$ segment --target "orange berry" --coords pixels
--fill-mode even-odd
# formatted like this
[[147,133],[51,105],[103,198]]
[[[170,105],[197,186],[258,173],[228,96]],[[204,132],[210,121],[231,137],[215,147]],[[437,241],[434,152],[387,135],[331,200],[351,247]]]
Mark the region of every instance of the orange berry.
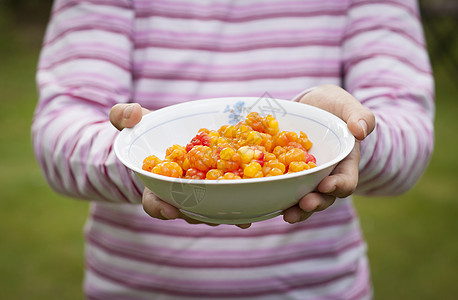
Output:
[[241,177],[231,172],[226,172],[224,175],[219,178],[220,179],[226,180],[241,179]]
[[303,145],[297,142],[290,142],[284,147],[286,150],[290,150],[294,148],[298,148],[304,151],[306,151],[306,149],[302,146]]
[[293,161],[304,161],[304,163],[306,158],[306,154],[303,150],[296,148],[294,148],[290,150],[289,151],[278,156],[278,160],[286,166],[290,166],[288,165]]
[[310,150],[313,144],[312,143],[308,138],[308,136],[302,131],[301,130],[299,139],[297,141],[304,147],[306,151]]
[[311,142],[302,130],[299,135],[291,131],[279,131],[278,121],[271,115],[264,117],[255,112],[250,112],[244,120],[235,125],[225,125],[216,130],[210,130],[206,128],[199,129],[198,133],[186,146],[174,145],[166,149],[166,154],[163,161],[152,154],[143,160],[142,169],[166,176],[183,177],[190,179],[206,179],[210,180],[225,179],[256,178],[266,176],[275,176],[290,172],[298,172],[304,169],[316,167],[316,158],[307,152],[312,146]]
[[216,160],[214,156],[211,148],[207,146],[197,145],[192,148],[188,153],[188,158],[190,163],[190,167],[206,172],[211,169],[216,167]]
[[295,132],[289,131],[282,131],[275,136],[274,141],[274,145],[277,146],[285,146],[289,143],[291,142],[295,142],[298,138],[297,134]]
[[229,126],[227,126],[221,134],[223,136],[227,138],[234,138],[236,136],[237,130],[235,126],[231,125]]
[[177,145],[173,145],[173,146],[168,148],[166,151],[166,155],[165,159],[171,161],[177,162],[180,166],[181,167],[183,167],[183,163],[187,157],[187,152],[185,148],[181,146]]
[[262,168],[260,164],[258,162],[252,161],[245,167],[243,172],[245,177],[254,178],[263,177]]
[[206,128],[202,128],[198,130],[198,133],[204,132],[208,134],[210,133],[210,130]]
[[253,159],[255,152],[251,147],[247,146],[242,146],[244,147],[240,147],[237,152],[241,157],[241,162],[247,164]]
[[276,159],[276,158],[275,154],[268,152],[266,153],[264,153],[264,161],[267,162],[271,160]]
[[218,169],[210,169],[206,174],[206,179],[213,180],[219,179],[219,177],[223,176],[224,172],[222,170]]
[[287,150],[280,146],[276,146],[273,151],[272,153],[278,158],[281,154],[283,154],[287,152]]
[[269,170],[268,171],[264,171],[264,167],[263,169],[263,173],[265,177],[276,176],[284,174],[285,173],[280,170],[281,169],[275,168],[269,168]]
[[189,168],[186,172],[185,177],[183,178],[188,179],[205,179],[206,177],[206,176],[205,172],[193,168]]
[[142,169],[150,172],[157,164],[162,162],[163,161],[154,155],[150,155],[143,160]]
[[246,143],[249,145],[259,145],[262,143],[263,139],[263,137],[260,132],[252,130],[252,131],[249,132],[247,137],[246,139]]
[[310,166],[304,161],[294,161],[292,162],[291,162],[288,169],[288,173],[300,172],[301,171],[310,169]]
[[158,163],[152,170],[153,173],[170,177],[180,178],[183,174],[183,169],[177,164],[179,163],[168,161]]
[[245,123],[251,127],[255,130],[261,132],[265,132],[265,127],[263,123],[263,118],[256,112],[251,112],[246,116]]
[[265,122],[267,125],[265,131],[267,133],[273,136],[276,135],[279,131],[279,126],[278,122],[273,116],[269,115],[265,117]]

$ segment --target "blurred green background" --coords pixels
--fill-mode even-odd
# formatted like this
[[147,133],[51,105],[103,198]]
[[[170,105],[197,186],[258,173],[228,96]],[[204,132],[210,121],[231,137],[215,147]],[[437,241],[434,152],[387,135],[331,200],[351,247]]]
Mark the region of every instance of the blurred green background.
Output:
[[[50,299],[51,295],[60,299],[82,299],[81,283],[83,275],[83,227],[88,210],[88,204],[57,195],[48,187],[35,161],[31,146],[30,127],[37,98],[35,83],[35,70],[40,46],[51,1],[0,0],[0,128],[0,260],[0,299]],[[458,160],[457,156],[458,106],[458,35],[455,29],[458,24],[457,9],[438,5],[443,1],[423,1],[425,28],[436,80],[436,100],[437,104],[435,153],[427,171],[412,191],[399,197],[389,198],[367,198],[359,197],[355,200],[368,244],[376,299],[457,299],[458,289],[458,198],[456,194]]]

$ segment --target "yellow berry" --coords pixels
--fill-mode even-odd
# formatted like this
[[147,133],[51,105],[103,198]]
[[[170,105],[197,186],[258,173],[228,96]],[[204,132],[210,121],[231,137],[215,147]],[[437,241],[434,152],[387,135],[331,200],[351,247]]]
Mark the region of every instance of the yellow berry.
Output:
[[251,178],[261,177],[263,176],[262,169],[261,165],[258,162],[252,161],[245,167],[244,171],[244,175]]
[[182,169],[178,164],[179,163],[169,161],[165,161],[156,165],[152,170],[153,173],[170,177],[180,178],[183,174],[183,170]]
[[310,169],[310,167],[306,162],[302,161],[294,161],[290,163],[289,167],[288,172],[292,173],[295,172],[299,172],[301,171]]
[[222,176],[223,176],[224,172],[222,170],[216,169],[210,169],[206,174],[206,179],[213,180],[215,180]]
[[250,162],[253,159],[255,152],[251,147],[247,146],[242,146],[244,147],[240,147],[237,152],[241,157],[241,161],[246,164]]

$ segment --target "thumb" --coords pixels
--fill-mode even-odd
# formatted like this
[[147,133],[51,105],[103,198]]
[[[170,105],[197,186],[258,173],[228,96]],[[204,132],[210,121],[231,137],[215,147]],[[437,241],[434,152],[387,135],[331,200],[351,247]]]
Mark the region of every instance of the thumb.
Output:
[[122,130],[124,128],[129,128],[134,126],[140,121],[142,117],[143,111],[142,107],[136,103],[123,104],[117,104],[112,107],[110,111],[109,117],[110,121],[118,130]]
[[374,130],[375,126],[375,116],[369,109],[365,107],[355,98],[349,93],[340,87],[333,85],[322,85],[311,90],[303,96],[301,97],[300,102],[315,106],[325,110],[337,116],[347,123],[347,127],[357,140],[362,140]]

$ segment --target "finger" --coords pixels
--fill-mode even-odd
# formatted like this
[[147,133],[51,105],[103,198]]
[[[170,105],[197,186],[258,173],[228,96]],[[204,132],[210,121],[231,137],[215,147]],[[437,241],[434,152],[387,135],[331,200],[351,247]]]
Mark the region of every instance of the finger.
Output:
[[203,224],[214,227],[218,226],[221,224],[214,223],[210,223],[197,220],[190,217],[180,212],[178,219],[179,218],[184,220],[189,224]]
[[124,128],[128,128],[132,127],[138,123],[141,119],[143,115],[148,111],[142,108],[139,104],[135,103],[123,104],[118,104],[114,105],[110,111],[109,117],[111,122],[118,130],[122,130]]
[[329,195],[314,192],[306,195],[302,198],[300,200],[298,204],[300,208],[304,211],[308,213],[313,212],[317,212],[326,209],[334,203],[336,198],[335,196]]
[[317,190],[322,193],[335,196],[336,197],[343,198],[353,194],[358,184],[360,152],[359,151],[359,142],[357,142],[354,148],[350,154],[335,167],[331,174],[322,180],[317,187]]
[[368,134],[372,132],[375,127],[375,117],[371,111],[365,107],[355,98],[349,93],[340,87],[333,85],[322,85],[311,90],[300,99],[300,102],[316,106],[332,113],[340,118],[347,123],[348,128],[358,140],[363,140]]
[[160,199],[153,193],[149,189],[145,188],[143,194],[142,200],[143,208],[146,213],[152,217],[165,220],[170,219],[174,219],[178,218],[180,214],[179,210],[175,207],[165,202]]
[[310,217],[313,213],[314,212],[307,212],[303,210],[297,205],[296,205],[286,209],[283,213],[283,218],[285,222],[292,224],[302,221],[303,221]]
[[246,229],[250,227],[251,225],[251,223],[246,223],[248,224],[237,224],[236,226],[242,229]]

